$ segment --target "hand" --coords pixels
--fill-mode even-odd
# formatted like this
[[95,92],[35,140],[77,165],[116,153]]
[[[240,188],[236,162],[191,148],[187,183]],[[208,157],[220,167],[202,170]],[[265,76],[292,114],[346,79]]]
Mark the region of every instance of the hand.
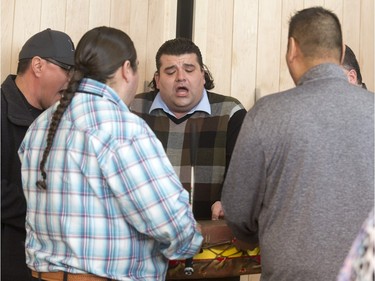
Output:
[[224,219],[224,212],[222,206],[221,201],[216,201],[211,207],[212,216],[212,220]]

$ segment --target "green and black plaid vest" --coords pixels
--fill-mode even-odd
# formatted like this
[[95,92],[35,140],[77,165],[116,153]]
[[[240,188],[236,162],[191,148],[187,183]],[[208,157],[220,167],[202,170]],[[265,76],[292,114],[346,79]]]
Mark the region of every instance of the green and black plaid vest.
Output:
[[[198,111],[182,118],[178,119],[166,113],[161,109],[157,109],[149,113],[149,110],[156,96],[157,92],[150,92],[137,95],[131,107],[132,112],[143,118],[154,132],[163,145],[167,155],[182,183],[185,189],[190,192],[191,190],[191,167],[194,166],[194,190],[193,211],[196,219],[211,219],[211,206],[215,201],[220,200],[222,186],[226,169],[233,147],[227,147],[229,142],[234,147],[235,140],[232,138],[236,138],[246,111],[238,100],[231,97],[208,92],[208,97],[211,107],[211,113],[210,115],[205,112]],[[229,123],[236,129],[228,130]],[[232,118],[235,122],[229,122]]]

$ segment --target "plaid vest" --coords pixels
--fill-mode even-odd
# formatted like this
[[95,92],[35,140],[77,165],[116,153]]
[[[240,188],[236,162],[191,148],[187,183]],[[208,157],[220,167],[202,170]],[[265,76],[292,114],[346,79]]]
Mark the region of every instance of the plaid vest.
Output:
[[[149,110],[156,96],[157,92],[149,92],[136,95],[131,107],[132,112],[143,118],[154,132],[163,145],[167,155],[182,183],[184,187],[193,197],[193,212],[196,219],[211,219],[211,206],[215,201],[220,200],[222,186],[226,170],[230,156],[228,150],[231,152],[234,147],[228,148],[228,138],[232,137],[227,135],[229,121],[234,116],[240,116],[240,118],[235,118],[241,123],[246,113],[246,111],[239,101],[232,97],[207,92],[209,101],[211,106],[211,115],[204,112],[197,111],[182,118],[178,119],[166,113],[161,109],[157,109],[149,113]],[[240,127],[240,124],[234,124],[238,130],[233,134],[236,138]],[[192,183],[192,166],[194,171],[193,175],[194,179]],[[194,192],[190,193],[193,185]]]

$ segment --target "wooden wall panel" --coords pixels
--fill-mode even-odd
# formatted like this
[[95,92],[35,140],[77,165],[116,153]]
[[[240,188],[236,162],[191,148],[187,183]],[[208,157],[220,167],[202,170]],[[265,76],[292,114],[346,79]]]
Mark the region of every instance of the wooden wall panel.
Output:
[[[110,26],[115,26],[120,29],[126,31],[124,32],[129,32],[130,27],[131,23],[132,8],[134,7],[134,2],[132,1],[114,0],[111,1],[110,14]],[[146,7],[146,12],[147,10],[147,0],[138,0],[140,8],[141,7]],[[146,14],[146,19],[147,17],[147,12]]]
[[341,25],[342,26],[343,38],[344,42],[351,48],[356,55],[359,54],[360,32],[360,27],[361,23],[360,19],[361,15],[361,5],[353,5],[351,1],[343,1],[343,13]]
[[294,83],[289,73],[288,66],[287,68],[286,60],[285,56],[287,51],[288,38],[289,24],[289,19],[295,12],[304,8],[303,2],[299,0],[292,0],[288,1],[283,1],[282,8],[282,14],[281,18],[283,19],[281,23],[280,54],[280,76],[279,80],[280,86],[279,90],[282,91],[294,87]]
[[323,6],[328,9],[332,11],[336,14],[342,24],[343,21],[343,6],[344,0],[334,0],[336,1],[329,0],[325,0],[324,4]]
[[[41,15],[41,0],[36,0],[32,2],[27,0],[15,0],[15,6],[13,22],[13,34],[11,43],[12,52],[11,65],[16,67],[18,60],[18,55],[21,48],[24,43],[30,36],[30,35],[40,31]],[[31,21],[30,19],[30,14],[34,15],[33,16]],[[5,53],[1,56],[6,55]]]
[[111,8],[111,0],[90,0],[89,11],[90,11],[89,16],[89,29],[100,26],[109,26],[110,24]]
[[[257,70],[256,66],[257,56],[258,21],[258,10],[259,6],[257,1],[245,1],[241,3],[235,0],[233,23],[233,43],[232,56],[231,91],[226,94],[234,96],[238,99],[248,108],[252,107],[255,102],[257,87],[256,89]],[[244,42],[248,42],[245,45]]]
[[[247,108],[251,108],[257,98],[280,90],[284,90],[294,86],[285,63],[285,55],[287,43],[288,22],[290,17],[296,11],[310,6],[321,5],[334,11],[340,19],[343,29],[344,41],[355,51],[360,64],[364,81],[370,90],[374,91],[374,0],[368,0],[283,0],[279,1],[269,0],[207,0],[194,2],[194,16],[193,39],[201,49],[204,61],[211,71],[215,80],[215,91],[222,94],[237,97]],[[145,90],[155,71],[155,55],[157,50],[164,41],[175,37],[177,4],[176,0],[9,0],[1,0],[1,67],[0,74],[2,82],[9,73],[15,73],[20,49],[26,40],[35,33],[48,27],[64,31],[70,35],[76,45],[84,33],[91,28],[101,25],[109,25],[123,30],[129,34],[136,46],[140,63],[139,69],[140,77],[139,92]]]
[[207,23],[212,19],[208,17],[207,11],[209,11],[213,1],[194,1],[194,15],[193,22],[192,39],[197,45],[199,47],[203,57],[203,63],[207,65],[210,70],[210,66],[206,63],[207,47],[207,34],[212,31],[212,27]]
[[363,79],[367,86],[370,90],[374,91],[375,74],[374,69],[375,58],[374,45],[374,33],[375,35],[374,24],[375,26],[374,20],[375,2],[372,0],[361,0],[361,20],[360,31],[359,52],[357,52],[358,57],[361,68]]
[[[325,2],[324,0],[304,0],[303,3],[304,1],[304,5],[305,9],[306,7],[319,6],[324,6]],[[284,0],[283,0],[284,2],[286,1]],[[337,0],[333,0],[335,1]]]
[[124,31],[129,35],[130,35],[134,43],[137,52],[139,63],[138,71],[140,76],[139,91],[143,91],[144,86],[143,80],[148,79],[146,75],[146,67],[147,47],[145,43],[147,40],[147,28],[148,14],[148,0],[133,0],[129,1],[117,0],[112,0],[110,22],[110,26],[114,26]]
[[[231,95],[230,90],[231,83],[232,49],[233,17],[234,0],[207,0],[205,1],[195,1],[194,14],[195,14],[194,18],[193,39],[201,50],[204,61],[209,70],[215,69],[221,71],[214,71],[213,76],[216,86],[214,90],[225,95]],[[203,5],[204,9],[200,9],[200,5]],[[217,32],[212,32],[214,30]]]
[[40,30],[43,30],[47,28],[52,28],[58,30],[65,30],[66,18],[61,15],[66,15],[66,0],[42,0],[41,11],[41,15]]
[[175,38],[176,35],[177,1],[173,0],[164,0],[159,1],[149,0],[149,12],[147,24],[147,40],[140,44],[146,44],[145,70],[146,75],[142,86],[142,90],[147,90],[149,82],[152,81],[153,76],[156,70],[155,57],[156,53],[159,48],[165,41],[170,39]]
[[[195,1],[195,23],[193,35],[193,39],[200,48],[205,62],[209,67],[215,79],[215,86],[214,91],[236,97],[243,103],[246,108],[251,108],[257,98],[279,91],[285,90],[294,86],[285,61],[285,56],[287,45],[287,36],[290,17],[297,11],[301,9],[319,5],[331,10],[338,16],[342,25],[344,41],[353,49],[358,58],[364,80],[370,90],[374,92],[374,0],[368,0],[351,1],[347,0],[284,0],[280,1],[268,0],[241,0],[227,1],[227,5],[233,4],[233,10],[228,6],[223,7],[221,1]],[[232,72],[230,76],[227,71],[227,62],[225,52],[231,52],[231,64]],[[218,18],[227,24],[227,28],[223,28],[218,22]],[[233,11],[233,23],[228,19],[232,18],[227,14]],[[222,64],[213,63],[222,59]],[[228,76],[230,79],[229,89],[227,81]],[[227,38],[223,41],[214,39]],[[232,46],[227,45],[232,40]],[[225,8],[225,11],[219,10]]]
[[281,46],[280,39],[281,41],[281,24],[282,20],[281,15],[282,1],[264,0],[259,1],[259,22],[258,43],[257,47],[258,51],[257,60],[257,88],[256,99],[267,94],[279,91],[280,64]]
[[90,0],[78,0],[80,1],[72,0],[67,0],[66,19],[66,26],[64,31],[70,36],[75,44],[76,45],[84,33],[89,30]]
[[[13,31],[13,19],[15,8],[15,0],[1,0],[0,8],[1,18],[0,24],[1,28],[0,34],[1,38],[0,53],[0,74],[5,73],[11,73],[11,68],[13,53],[12,43]],[[1,83],[5,79],[6,75],[1,75]]]
[[126,32],[133,40],[138,53],[140,81],[138,91],[143,91],[146,85],[152,78],[155,68],[154,58],[157,50],[164,41],[175,37],[177,1],[172,0],[48,0],[1,0],[1,69],[0,74],[2,82],[8,74],[16,72],[19,51],[28,38],[34,34],[48,27],[66,32],[76,45],[83,34],[92,28],[105,25],[118,28]]

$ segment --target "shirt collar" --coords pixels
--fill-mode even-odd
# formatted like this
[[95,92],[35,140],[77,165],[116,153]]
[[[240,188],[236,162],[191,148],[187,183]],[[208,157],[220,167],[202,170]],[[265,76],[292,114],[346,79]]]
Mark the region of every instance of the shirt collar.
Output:
[[121,99],[117,93],[109,86],[105,84],[95,80],[88,78],[83,78],[78,88],[77,92],[79,92],[94,95],[99,96],[119,105],[121,107],[126,111],[128,111],[128,107],[127,106]]
[[306,72],[301,78],[297,84],[297,86],[300,85],[308,83],[311,81],[314,81],[320,79],[335,78],[339,78],[344,80],[348,80],[344,72],[340,66],[336,64],[332,63],[324,63],[313,67]]
[[[202,98],[199,103],[188,112],[185,115],[193,113],[197,111],[202,111],[208,113],[206,114],[211,114],[211,107],[209,102],[207,92],[204,88]],[[168,107],[162,99],[159,91],[156,96],[150,108],[149,113],[150,113],[154,110],[158,109],[162,109],[165,112],[175,117],[174,113],[172,113]]]

